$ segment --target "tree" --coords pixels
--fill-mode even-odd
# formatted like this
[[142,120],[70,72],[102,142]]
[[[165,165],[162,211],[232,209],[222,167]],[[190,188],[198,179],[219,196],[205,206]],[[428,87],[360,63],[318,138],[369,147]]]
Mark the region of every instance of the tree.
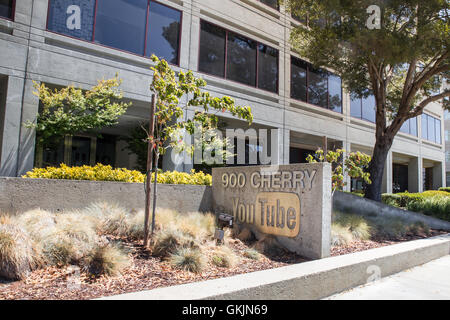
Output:
[[325,155],[323,150],[319,148],[316,152],[314,156],[310,154],[306,159],[308,163],[327,162],[331,164],[333,169],[332,174],[332,189],[333,193],[338,190],[341,190],[347,184],[344,180],[344,174],[346,174],[352,178],[357,179],[362,179],[367,184],[371,184],[370,174],[366,170],[371,160],[369,155],[359,152],[353,152],[344,156],[345,150],[343,149],[338,149],[335,151],[328,151],[326,155]]
[[[346,89],[350,91],[353,97],[366,97],[373,93],[376,103],[376,140],[371,161],[368,170],[373,184],[365,184],[365,197],[377,201],[381,201],[381,190],[383,173],[387,156],[396,135],[406,120],[421,115],[425,107],[433,102],[438,102],[450,95],[449,88],[439,91],[443,79],[449,77],[450,64],[449,41],[450,22],[449,18],[450,6],[448,0],[384,0],[359,0],[355,1],[335,0],[282,0],[294,16],[307,18],[308,26],[302,24],[294,28],[291,34],[291,42],[296,51],[316,66],[330,68],[340,76]],[[442,106],[449,109],[449,103],[446,99]],[[381,16],[377,17],[379,7]]]
[[131,105],[120,101],[123,97],[122,93],[118,88],[122,82],[117,77],[107,80],[100,80],[97,85],[87,91],[84,91],[71,85],[65,88],[52,90],[44,84],[33,83],[36,91],[32,93],[39,97],[42,104],[42,108],[39,112],[36,123],[27,122],[26,126],[36,129],[37,145],[48,145],[65,136],[88,132],[105,127],[109,127],[118,123],[118,118],[126,112],[127,108]]
[[[235,117],[246,120],[251,125],[253,118],[250,107],[236,106],[234,100],[228,96],[220,97],[213,97],[209,92],[205,91],[206,81],[200,78],[196,78],[191,71],[185,73],[181,71],[176,74],[164,60],[152,55],[152,59],[156,66],[151,67],[153,74],[153,79],[149,89],[156,95],[154,134],[147,137],[151,146],[151,152],[155,152],[155,181],[153,204],[153,223],[155,218],[156,198],[157,165],[160,155],[165,154],[167,149],[173,148],[177,153],[187,149],[190,144],[183,139],[184,133],[194,136],[194,143],[190,150],[198,149],[202,150],[206,147],[205,141],[220,147],[215,151],[221,153],[221,159],[227,154],[225,149],[226,140],[219,138],[217,129],[218,121],[217,112],[228,112]],[[144,232],[144,246],[147,245],[148,235],[148,216],[149,202],[147,197]],[[183,111],[189,107],[193,108],[195,113],[192,119],[185,119]],[[196,141],[195,135],[199,127],[201,133],[207,132],[208,138]],[[185,108],[180,107],[180,100],[183,96],[187,98],[187,103]]]

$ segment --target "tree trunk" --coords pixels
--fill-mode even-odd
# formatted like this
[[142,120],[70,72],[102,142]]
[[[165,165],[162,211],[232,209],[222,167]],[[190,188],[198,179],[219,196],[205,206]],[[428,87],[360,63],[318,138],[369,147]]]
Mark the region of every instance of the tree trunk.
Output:
[[368,170],[370,174],[371,184],[365,184],[365,198],[376,201],[381,202],[382,186],[384,172],[387,156],[392,144],[392,139],[377,139],[374,149],[372,159],[369,166]]

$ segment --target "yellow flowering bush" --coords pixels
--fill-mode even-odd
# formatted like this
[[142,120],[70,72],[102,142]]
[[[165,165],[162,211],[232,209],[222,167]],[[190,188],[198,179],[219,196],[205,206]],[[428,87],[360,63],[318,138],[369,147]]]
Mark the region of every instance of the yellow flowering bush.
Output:
[[[112,181],[134,183],[143,183],[145,180],[145,175],[138,171],[121,168],[115,169],[108,165],[97,164],[95,167],[88,166],[74,167],[70,167],[62,163],[60,167],[34,168],[33,170],[26,173],[23,178],[59,179],[74,180],[107,181]],[[172,171],[158,173],[157,182],[163,184],[181,184],[204,185],[212,185],[212,179],[211,175],[191,170],[191,173]],[[152,181],[154,181],[154,172],[152,175]]]

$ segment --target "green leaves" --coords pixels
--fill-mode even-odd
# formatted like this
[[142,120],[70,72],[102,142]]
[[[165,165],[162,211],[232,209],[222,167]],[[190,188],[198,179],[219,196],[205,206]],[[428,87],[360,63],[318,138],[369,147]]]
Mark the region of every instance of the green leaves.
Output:
[[123,96],[118,89],[121,83],[116,74],[116,77],[108,80],[100,80],[97,85],[87,91],[70,86],[60,89],[51,90],[44,84],[39,85],[35,82],[34,86],[36,90],[34,94],[39,97],[42,104],[42,109],[38,114],[36,123],[26,122],[27,127],[35,128],[37,136],[37,140],[38,144],[47,144],[65,136],[91,131],[117,124],[118,117],[125,113],[130,104],[119,102]]

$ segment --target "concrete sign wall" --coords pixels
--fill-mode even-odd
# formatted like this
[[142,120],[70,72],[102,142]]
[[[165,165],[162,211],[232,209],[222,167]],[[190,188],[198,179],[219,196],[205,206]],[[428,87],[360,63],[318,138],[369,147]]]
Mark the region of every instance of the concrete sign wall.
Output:
[[316,259],[329,256],[330,252],[331,204],[331,166],[327,163],[320,163],[316,164],[303,164],[271,166],[213,168],[213,203],[216,213],[227,213],[234,216],[234,222],[247,225],[257,234],[266,234],[275,236],[278,242],[289,250],[309,258]]

